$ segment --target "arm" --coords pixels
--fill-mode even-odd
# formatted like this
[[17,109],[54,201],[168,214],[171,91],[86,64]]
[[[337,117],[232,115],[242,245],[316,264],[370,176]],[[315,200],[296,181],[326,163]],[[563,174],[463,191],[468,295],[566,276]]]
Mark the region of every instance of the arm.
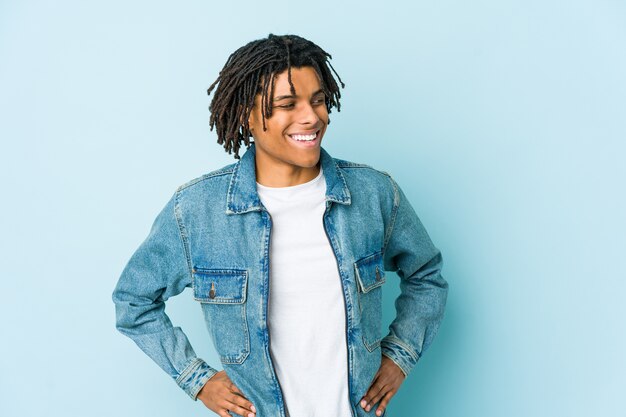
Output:
[[130,338],[152,359],[194,400],[203,386],[217,371],[196,356],[186,336],[180,327],[174,327],[165,312],[165,302],[168,298],[179,294],[187,287],[191,286],[191,273],[188,262],[188,255],[183,239],[177,215],[177,192],[157,216],[147,237],[131,257],[121,275],[112,296],[116,311],[116,328],[123,334]]
[[400,285],[401,293],[395,301],[396,317],[389,326],[389,332],[381,342],[382,354],[392,360],[402,371],[406,377],[434,339],[443,316],[447,297],[448,285],[440,273],[442,266],[442,257],[440,251],[434,246],[423,225],[398,184],[390,177],[394,190],[394,202],[391,221],[385,236],[384,264],[385,270],[396,271],[401,280]]

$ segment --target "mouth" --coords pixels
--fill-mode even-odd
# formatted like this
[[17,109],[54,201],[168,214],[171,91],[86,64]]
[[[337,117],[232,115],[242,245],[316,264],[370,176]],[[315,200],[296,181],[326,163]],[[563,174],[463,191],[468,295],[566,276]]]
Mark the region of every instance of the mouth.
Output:
[[309,148],[318,145],[321,139],[321,129],[309,133],[305,132],[300,132],[292,134],[287,134],[291,142],[292,142],[302,147]]

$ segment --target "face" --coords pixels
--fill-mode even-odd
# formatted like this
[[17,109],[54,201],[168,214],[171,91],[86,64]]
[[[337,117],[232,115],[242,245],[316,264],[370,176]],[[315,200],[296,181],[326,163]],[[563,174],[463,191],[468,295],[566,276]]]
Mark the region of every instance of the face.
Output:
[[328,114],[325,102],[325,97],[315,70],[311,67],[292,68],[291,67],[291,78],[295,88],[296,96],[291,94],[286,71],[275,75],[275,90],[272,98],[272,116],[265,119],[266,130],[264,132],[261,111],[261,94],[257,94],[249,120],[249,126],[255,142],[257,165],[257,177],[264,174],[266,178],[278,175],[298,177],[309,177],[318,171],[316,166],[320,157],[320,144],[328,123]]

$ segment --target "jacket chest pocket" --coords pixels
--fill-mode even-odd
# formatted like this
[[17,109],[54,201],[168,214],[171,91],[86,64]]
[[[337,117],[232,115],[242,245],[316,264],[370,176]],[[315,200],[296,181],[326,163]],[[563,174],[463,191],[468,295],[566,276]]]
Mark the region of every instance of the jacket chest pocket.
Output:
[[237,269],[212,269],[195,267],[193,271],[193,287],[194,299],[201,303],[207,327],[212,338],[215,347],[223,364],[242,364],[250,352],[249,333],[246,314],[246,302],[248,275],[247,270]]
[[361,320],[361,328],[363,341],[366,348],[371,351],[380,346],[380,342],[382,338],[381,330],[382,324],[382,286],[385,281],[382,252],[378,251],[355,262],[355,272],[358,289],[358,301]]

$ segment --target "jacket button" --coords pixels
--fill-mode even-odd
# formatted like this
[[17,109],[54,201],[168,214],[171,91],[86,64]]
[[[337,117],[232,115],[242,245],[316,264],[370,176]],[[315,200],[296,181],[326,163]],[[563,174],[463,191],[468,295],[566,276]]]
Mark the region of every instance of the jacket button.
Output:
[[381,279],[379,268],[380,267],[376,266],[376,281],[380,281]]
[[211,288],[209,292],[209,296],[211,299],[215,298],[215,287],[213,282],[211,285]]

